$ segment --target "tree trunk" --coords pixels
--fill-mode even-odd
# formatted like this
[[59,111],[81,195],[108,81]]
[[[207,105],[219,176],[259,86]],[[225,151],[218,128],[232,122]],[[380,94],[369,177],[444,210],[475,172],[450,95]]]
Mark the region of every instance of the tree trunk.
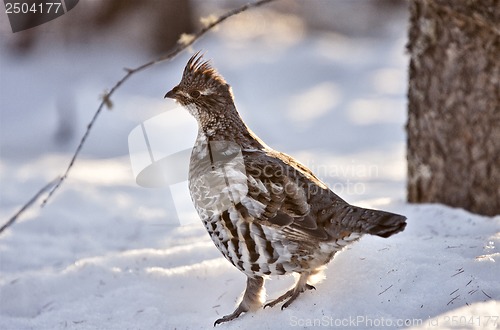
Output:
[[500,0],[457,1],[451,0],[411,0],[410,7],[411,12],[408,49],[411,58],[409,71],[408,146],[407,152],[408,162],[408,201],[416,203],[436,202],[466,209],[472,212],[492,216],[500,213]]

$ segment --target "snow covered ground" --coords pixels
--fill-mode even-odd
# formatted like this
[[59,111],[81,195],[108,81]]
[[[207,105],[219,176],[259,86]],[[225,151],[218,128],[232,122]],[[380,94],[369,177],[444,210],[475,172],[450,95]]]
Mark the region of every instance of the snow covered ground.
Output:
[[[219,326],[223,329],[353,328],[476,329],[500,329],[500,249],[500,217],[489,218],[439,205],[410,205],[405,202],[405,105],[407,59],[404,53],[406,28],[402,19],[391,34],[377,38],[348,38],[331,33],[297,34],[297,38],[251,38],[240,41],[241,35],[224,32],[224,27],[197,44],[195,49],[203,49],[233,88],[240,111],[250,127],[270,145],[294,156],[313,169],[345,200],[359,205],[401,213],[409,217],[406,231],[388,239],[366,237],[336,256],[326,272],[326,279],[316,286],[317,290],[305,293],[286,310],[266,309]],[[129,132],[142,122],[176,106],[162,96],[178,82],[189,54],[185,53],[170,63],[164,63],[133,77],[113,96],[114,110],[103,112],[66,183],[45,208],[33,207],[18,222],[0,236],[0,329],[209,329],[217,318],[232,311],[245,284],[245,278],[219,254],[200,223],[180,225],[169,187],[147,189],[137,185],[131,169],[127,141]],[[0,52],[0,219],[4,222],[45,183],[62,173],[99,101],[98,96],[123,75],[123,68],[142,64],[150,58],[123,45],[89,44],[73,47],[47,44],[26,57],[19,57],[4,48]],[[275,298],[293,284],[293,276],[268,280],[268,299]],[[165,131],[165,144],[179,145],[185,136]],[[7,43],[11,35],[3,31],[0,42]]]

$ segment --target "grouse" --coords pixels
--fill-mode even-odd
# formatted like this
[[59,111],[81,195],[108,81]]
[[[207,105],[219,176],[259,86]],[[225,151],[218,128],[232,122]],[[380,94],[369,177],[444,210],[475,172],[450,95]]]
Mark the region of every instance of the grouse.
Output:
[[185,107],[198,122],[198,134],[192,151],[189,168],[189,188],[192,200],[200,218],[214,243],[228,261],[247,276],[247,285],[242,301],[232,313],[215,321],[214,325],[235,319],[243,313],[256,310],[264,305],[264,277],[296,273],[300,275],[296,285],[281,296],[265,305],[271,307],[283,301],[282,309],[288,307],[302,292],[315,288],[307,282],[311,276],[321,271],[337,252],[366,234],[375,235],[386,238],[404,230],[406,224],[404,216],[383,211],[367,209],[348,204],[333,192],[305,166],[290,156],[269,147],[248,128],[236,110],[231,89],[222,76],[198,52],[188,60],[180,83],[164,95]]

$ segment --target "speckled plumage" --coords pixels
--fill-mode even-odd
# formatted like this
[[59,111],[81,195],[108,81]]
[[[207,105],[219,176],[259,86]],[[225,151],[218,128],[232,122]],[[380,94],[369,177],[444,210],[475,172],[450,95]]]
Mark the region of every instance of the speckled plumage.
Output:
[[196,118],[199,126],[199,132],[192,152],[189,173],[189,187],[194,204],[203,223],[216,246],[233,265],[248,276],[247,287],[242,301],[233,313],[217,320],[216,324],[234,319],[244,312],[255,310],[263,306],[264,277],[268,275],[281,275],[295,272],[301,274],[297,284],[282,296],[266,305],[270,307],[285,300],[283,308],[288,306],[303,291],[313,288],[307,281],[331,260],[335,254],[345,246],[357,240],[364,234],[369,234],[387,237],[403,230],[406,224],[404,216],[381,211],[365,209],[350,205],[334,193],[307,168],[289,156],[274,150],[266,145],[244,124],[235,107],[230,87],[220,75],[197,53],[187,63],[181,82],[167,93],[166,97],[174,98]]

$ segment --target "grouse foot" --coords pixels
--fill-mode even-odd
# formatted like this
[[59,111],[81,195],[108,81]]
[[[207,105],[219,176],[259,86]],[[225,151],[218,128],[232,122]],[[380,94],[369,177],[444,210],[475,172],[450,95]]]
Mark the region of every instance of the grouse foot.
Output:
[[263,301],[264,285],[264,279],[259,276],[255,277],[247,277],[247,286],[244,294],[243,299],[239,305],[234,312],[221,318],[217,319],[214,323],[214,327],[219,324],[233,320],[239,317],[243,313],[250,311],[254,311],[258,309],[262,306]]
[[302,273],[295,287],[291,289],[276,299],[266,304],[265,304],[264,308],[269,307],[273,307],[277,304],[285,300],[287,301],[283,304],[281,308],[282,310],[290,306],[291,304],[299,295],[307,290],[315,289],[315,287],[306,283],[310,275],[310,274],[306,273]]

